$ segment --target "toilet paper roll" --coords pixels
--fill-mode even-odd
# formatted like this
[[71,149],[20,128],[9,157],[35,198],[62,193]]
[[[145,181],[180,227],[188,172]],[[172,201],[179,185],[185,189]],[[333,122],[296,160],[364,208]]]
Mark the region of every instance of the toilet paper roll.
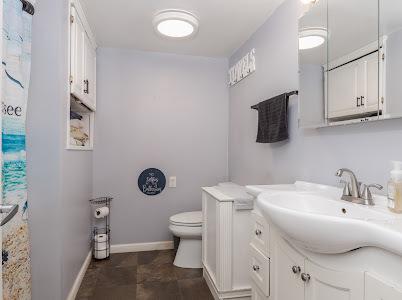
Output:
[[108,250],[108,242],[109,244],[108,235],[106,234],[96,234],[94,238],[94,245],[95,253],[101,252],[101,250]]
[[103,218],[109,215],[109,208],[107,207],[99,207],[101,208],[97,208],[94,213],[95,218]]
[[107,249],[107,242],[95,242],[94,247],[95,245],[95,249],[96,251],[105,250]]
[[106,234],[96,234],[94,238],[95,242],[101,243],[102,242],[106,242],[108,238],[107,239],[108,235]]
[[107,249],[99,251],[95,251],[94,255],[96,259],[104,259],[108,257],[109,255],[109,253]]

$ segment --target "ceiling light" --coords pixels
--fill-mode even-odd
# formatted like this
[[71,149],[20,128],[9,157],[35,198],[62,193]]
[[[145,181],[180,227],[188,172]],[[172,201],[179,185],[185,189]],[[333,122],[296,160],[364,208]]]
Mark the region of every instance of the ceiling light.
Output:
[[299,49],[302,50],[309,49],[317,47],[321,45],[325,42],[325,39],[323,37],[319,36],[306,36],[308,37],[303,37],[299,38]]
[[308,28],[301,30],[299,33],[299,50],[303,50],[310,49],[321,46],[326,41],[327,35],[327,30],[324,28]]
[[193,36],[197,33],[198,29],[199,23],[198,19],[192,14],[186,11],[169,9],[158,12],[154,17],[153,22],[154,28],[158,34],[166,37],[178,39],[187,38]]

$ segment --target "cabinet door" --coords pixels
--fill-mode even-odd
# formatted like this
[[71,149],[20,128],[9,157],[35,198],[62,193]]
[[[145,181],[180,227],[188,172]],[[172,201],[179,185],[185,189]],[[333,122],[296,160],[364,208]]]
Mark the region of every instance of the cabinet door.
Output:
[[305,296],[306,300],[364,300],[364,272],[344,272],[336,271],[319,266],[306,259],[305,264],[305,274],[309,276],[310,279],[306,281]]
[[402,300],[402,286],[398,287],[389,283],[382,279],[374,275],[366,273],[365,278],[365,300]]
[[363,108],[365,112],[374,112],[378,110],[379,103],[378,98],[379,100],[379,69],[378,52],[369,55],[363,58],[363,61],[365,65],[364,89],[364,93],[362,94],[364,98],[363,102]]
[[363,113],[367,97],[367,61],[363,59],[358,61],[356,69],[356,105]]
[[328,96],[327,100],[328,112],[328,118],[335,118],[345,116],[352,115],[358,112],[360,108],[360,99],[358,99],[357,91],[358,71],[358,63],[349,63],[349,64],[330,70],[327,75],[328,85]]
[[71,90],[71,94],[78,98],[82,100],[84,97],[84,76],[85,48],[85,38],[86,34],[83,25],[75,8],[73,6],[71,9],[72,22],[71,25],[71,35],[70,39],[71,55],[70,60]]
[[273,288],[274,300],[304,300],[304,284],[299,275],[304,271],[304,257],[293,249],[289,244],[280,237],[276,236],[276,240],[273,246],[271,261],[273,272],[271,276],[271,283]]
[[85,73],[84,80],[84,91],[86,103],[91,109],[95,110],[96,102],[96,51],[90,41],[89,37],[85,33],[85,64],[84,75]]

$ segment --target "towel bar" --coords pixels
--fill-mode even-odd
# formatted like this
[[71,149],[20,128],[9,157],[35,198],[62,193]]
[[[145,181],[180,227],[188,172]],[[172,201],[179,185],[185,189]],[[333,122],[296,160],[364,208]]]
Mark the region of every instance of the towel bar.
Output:
[[[294,91],[292,91],[287,93],[287,97],[293,96],[294,95],[298,95],[298,91],[296,90]],[[251,109],[258,109],[258,104],[251,106]]]

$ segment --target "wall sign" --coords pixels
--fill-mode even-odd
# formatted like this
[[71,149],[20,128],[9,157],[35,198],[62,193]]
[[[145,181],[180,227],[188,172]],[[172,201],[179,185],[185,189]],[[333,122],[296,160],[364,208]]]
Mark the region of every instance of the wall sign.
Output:
[[239,82],[246,77],[255,71],[256,69],[255,48],[254,48],[246,55],[233,66],[229,69],[229,85],[232,86]]
[[141,191],[146,195],[152,196],[160,194],[164,189],[166,184],[166,178],[162,171],[158,169],[154,168],[150,168],[145,170],[140,174],[140,175],[138,179],[138,186]]

